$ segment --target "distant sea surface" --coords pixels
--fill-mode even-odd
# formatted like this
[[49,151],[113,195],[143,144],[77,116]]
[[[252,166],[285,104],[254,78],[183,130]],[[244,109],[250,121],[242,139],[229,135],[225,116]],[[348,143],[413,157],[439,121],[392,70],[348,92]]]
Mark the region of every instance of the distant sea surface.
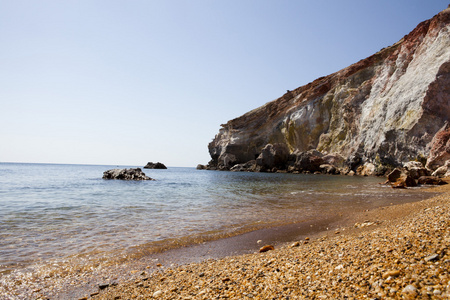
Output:
[[430,197],[427,190],[396,190],[378,184],[384,178],[293,174],[246,173],[197,170],[193,168],[170,168],[166,170],[142,170],[156,181],[134,181],[102,180],[103,172],[116,166],[0,163],[0,277],[24,270],[32,272],[53,264],[73,260],[87,264],[119,257],[124,260],[175,246],[246,232],[256,229],[322,218],[331,214],[415,201]]

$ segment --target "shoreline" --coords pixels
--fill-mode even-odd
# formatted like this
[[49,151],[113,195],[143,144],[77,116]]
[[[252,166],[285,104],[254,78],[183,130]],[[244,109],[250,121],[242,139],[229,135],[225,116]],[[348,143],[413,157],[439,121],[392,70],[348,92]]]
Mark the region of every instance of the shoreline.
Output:
[[[141,273],[149,274],[153,272],[210,259],[218,259],[229,256],[258,252],[259,248],[265,244],[273,244],[277,249],[281,245],[308,236],[312,236],[327,229],[334,230],[349,218],[348,213],[357,210],[363,212],[382,206],[388,206],[393,203],[404,203],[408,201],[420,201],[431,197],[436,194],[435,189],[427,187],[415,188],[404,190],[394,190],[389,187],[382,186],[378,187],[379,179],[370,180],[369,190],[375,187],[376,193],[358,193],[350,200],[360,204],[343,209],[340,205],[335,204],[328,206],[318,214],[304,214],[295,206],[292,214],[280,212],[269,211],[268,219],[264,221],[264,215],[246,227],[238,226],[227,232],[221,234],[214,230],[200,236],[194,234],[186,236],[180,239],[166,240],[166,244],[153,245],[153,242],[146,244],[139,244],[124,251],[103,252],[82,254],[77,254],[66,259],[57,259],[39,262],[28,267],[19,268],[15,271],[5,276],[0,284],[0,294],[8,299],[26,299],[30,297],[46,299],[77,299],[94,294],[99,290],[99,285],[114,283],[121,283],[138,278]],[[289,193],[290,197],[301,200],[301,194]],[[368,195],[372,195],[374,200],[367,201],[363,199]],[[387,197],[381,196],[385,194],[384,190],[388,190]],[[268,222],[275,218],[278,222]],[[330,175],[324,178],[336,178]],[[341,199],[337,203],[348,201]],[[98,246],[102,246],[100,238]],[[261,243],[256,242],[261,239]]]
[[[422,201],[376,208],[368,211],[352,213],[340,218],[332,218],[318,224],[306,222],[261,230],[202,244],[176,249],[153,255],[149,261],[154,267],[136,271],[136,276],[125,282],[105,282],[106,288],[85,294],[85,298],[104,299],[126,299],[134,295],[141,295],[166,299],[180,299],[184,297],[203,298],[222,296],[250,298],[244,288],[239,287],[239,281],[232,278],[235,271],[231,266],[237,263],[241,266],[252,266],[253,270],[260,269],[268,259],[275,260],[271,265],[278,265],[286,260],[300,260],[303,255],[303,263],[310,263],[307,258],[315,253],[318,255],[333,244],[350,244],[361,243],[378,245],[378,253],[406,253],[392,248],[405,236],[414,236],[414,232],[423,230],[420,222],[429,222],[432,218],[424,218],[422,212],[431,214],[442,205],[443,214],[441,222],[450,220],[450,185],[434,187],[432,191],[441,194]],[[397,290],[394,286],[387,292],[380,286],[373,288],[374,296],[379,294],[396,298],[410,295],[407,290],[402,293],[408,285],[412,294],[431,293],[432,297],[439,299],[440,295],[450,296],[450,286],[439,284],[431,286],[433,290],[426,286],[427,291],[414,280],[407,268],[417,264],[415,257],[390,276],[384,278],[380,271],[371,274],[372,278],[377,274],[381,281],[388,279],[398,285]],[[264,295],[286,295],[302,297],[306,295],[291,284],[280,283],[269,288],[266,284]],[[331,282],[336,278],[334,274],[337,269],[346,270],[347,266],[342,264],[334,265],[331,258],[332,268],[328,268],[330,273],[322,275]],[[437,249],[428,252],[441,252],[442,262],[448,270],[450,263],[449,255],[445,250]],[[267,283],[267,275],[258,280],[258,274],[254,272],[243,277],[240,273],[240,280],[254,278],[256,283],[260,281]],[[390,245],[373,238],[381,233],[387,236],[396,236]],[[260,254],[257,249],[269,243],[275,244],[275,250]],[[401,224],[418,218],[418,228],[404,228]],[[395,268],[388,259],[384,264],[382,260],[377,263],[385,266],[379,268],[386,271]],[[225,274],[230,271],[230,276],[222,275],[215,275],[207,281],[201,276],[194,276],[190,274]],[[290,248],[288,243],[300,241],[300,247]],[[338,261],[345,260],[350,254],[340,253]],[[313,270],[321,269],[321,265],[317,265],[309,271],[310,282]],[[359,286],[359,290],[350,291],[348,295],[357,295],[363,288]],[[439,238],[431,235],[429,243],[433,244]],[[447,271],[440,277],[450,279]],[[381,258],[372,257],[372,265]],[[399,232],[399,226],[404,231],[408,231],[408,235]],[[336,291],[336,284],[326,288]],[[317,288],[314,293],[308,296],[321,294]],[[351,280],[346,288],[353,289]],[[403,284],[397,283],[398,279],[404,279]],[[251,296],[258,297],[256,290]],[[422,264],[423,256],[417,262]],[[419,251],[406,251],[417,253],[421,250],[412,248]],[[397,257],[395,266],[400,263]],[[338,254],[331,251],[330,256]],[[175,286],[184,286],[181,290]],[[351,253],[357,250],[349,249]],[[303,285],[308,283],[302,280]]]

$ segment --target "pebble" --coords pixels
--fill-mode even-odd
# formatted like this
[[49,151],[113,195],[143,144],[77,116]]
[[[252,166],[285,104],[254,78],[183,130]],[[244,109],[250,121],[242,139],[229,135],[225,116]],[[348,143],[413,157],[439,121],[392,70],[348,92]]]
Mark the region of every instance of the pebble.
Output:
[[155,298],[161,297],[160,296],[164,293],[160,290],[159,290],[155,292],[154,292],[152,296]]
[[412,294],[416,293],[417,289],[415,286],[411,285],[407,285],[402,291],[402,293],[407,294]]
[[107,288],[111,285],[107,284],[99,284],[98,287],[101,291],[102,290]]
[[153,273],[146,282],[149,288],[139,287],[133,282],[125,282],[101,291],[93,299],[113,299],[119,295],[122,299],[145,298],[176,299],[258,299],[301,299],[450,299],[450,253],[448,249],[450,242],[450,190],[434,198],[415,203],[386,207],[382,210],[371,210],[366,218],[378,220],[372,225],[354,227],[355,219],[349,228],[339,228],[344,234],[329,235],[326,239],[321,236],[303,240],[308,244],[292,247],[293,243],[275,248],[268,244],[270,250],[263,255],[255,253],[175,267],[171,271],[163,270]]
[[425,261],[433,261],[438,260],[439,256],[438,254],[434,254],[427,256],[425,259]]
[[261,253],[269,251],[274,250],[274,246],[272,245],[268,245],[261,247],[259,250],[260,254]]
[[298,241],[293,243],[289,246],[292,247],[299,247],[300,245],[300,244]]
[[385,272],[382,276],[382,278],[387,279],[385,278],[392,277],[396,277],[400,275],[400,271],[398,270],[390,270],[392,271]]

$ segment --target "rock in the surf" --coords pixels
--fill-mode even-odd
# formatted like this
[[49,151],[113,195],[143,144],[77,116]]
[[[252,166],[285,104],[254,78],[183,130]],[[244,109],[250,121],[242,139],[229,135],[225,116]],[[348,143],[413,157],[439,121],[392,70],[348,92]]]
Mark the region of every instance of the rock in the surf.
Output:
[[129,180],[155,180],[145,175],[140,168],[130,168],[128,169],[114,169],[108,170],[103,173],[103,179],[110,179]]
[[167,168],[164,164],[159,162],[155,163],[151,162],[148,162],[146,166],[143,167],[146,169],[167,169]]

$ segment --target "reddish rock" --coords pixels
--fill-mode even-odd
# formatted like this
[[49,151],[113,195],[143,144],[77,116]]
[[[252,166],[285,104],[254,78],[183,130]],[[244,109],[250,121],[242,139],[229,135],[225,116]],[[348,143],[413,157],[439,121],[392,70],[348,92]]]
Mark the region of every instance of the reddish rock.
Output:
[[402,181],[396,181],[398,182],[392,183],[391,187],[393,188],[402,189],[406,189],[406,184]]
[[[435,170],[439,167],[444,165],[447,160],[450,160],[450,124],[446,123],[444,127],[435,135],[431,143],[431,148],[426,167],[430,169]],[[447,101],[450,102],[449,98],[447,98]]]
[[393,188],[402,188],[413,187],[417,186],[417,184],[415,180],[411,177],[407,175],[403,175],[395,181],[392,185]]

